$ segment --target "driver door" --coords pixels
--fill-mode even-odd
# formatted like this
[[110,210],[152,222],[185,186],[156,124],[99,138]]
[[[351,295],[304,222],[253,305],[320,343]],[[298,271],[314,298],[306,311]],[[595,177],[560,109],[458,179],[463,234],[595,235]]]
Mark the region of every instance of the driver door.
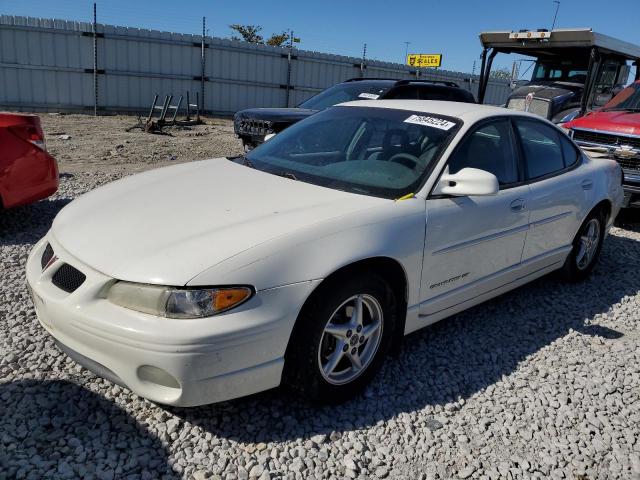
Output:
[[448,160],[445,171],[454,174],[463,168],[472,167],[491,172],[498,178],[500,189],[497,195],[460,197],[432,195],[427,201],[426,212],[426,233],[419,315],[422,326],[437,320],[434,316],[440,312],[487,292],[500,283],[501,278],[520,264],[530,218],[528,206],[529,187],[522,183],[523,176],[518,157],[514,133],[509,119],[503,118],[482,123],[466,135]]

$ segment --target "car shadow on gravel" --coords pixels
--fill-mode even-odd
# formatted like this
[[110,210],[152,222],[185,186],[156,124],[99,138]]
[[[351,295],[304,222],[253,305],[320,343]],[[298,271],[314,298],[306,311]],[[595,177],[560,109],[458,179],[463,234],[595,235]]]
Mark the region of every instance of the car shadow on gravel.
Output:
[[149,432],[117,404],[74,383],[59,380],[53,381],[24,380],[0,385],[0,416],[2,423],[0,430],[0,478],[26,478],[30,471],[29,478],[122,478],[130,475],[149,478],[171,480],[180,478],[167,462],[168,453],[160,440]]
[[[607,240],[599,263],[589,279],[582,283],[568,284],[551,275],[408,336],[398,357],[387,359],[381,371],[363,394],[354,400],[338,406],[316,406],[290,398],[279,389],[230,402],[188,409],[170,408],[171,412],[192,424],[198,425],[215,435],[247,443],[282,441],[325,434],[334,437],[342,432],[366,428],[401,414],[423,410],[436,417],[445,410],[455,410],[474,394],[486,390],[516,370],[521,362],[573,331],[581,335],[602,337],[602,341],[616,341],[625,333],[600,324],[607,312],[627,295],[635,295],[640,287],[640,242],[613,234]],[[544,381],[545,372],[539,372],[536,381]]]
[[33,244],[43,237],[50,228],[54,218],[63,207],[68,204],[72,199],[54,199],[44,200],[31,204],[5,210],[0,210],[0,246],[22,244]]
[[621,211],[616,219],[616,223],[620,225],[624,229],[636,232],[640,232],[640,208],[628,208]]

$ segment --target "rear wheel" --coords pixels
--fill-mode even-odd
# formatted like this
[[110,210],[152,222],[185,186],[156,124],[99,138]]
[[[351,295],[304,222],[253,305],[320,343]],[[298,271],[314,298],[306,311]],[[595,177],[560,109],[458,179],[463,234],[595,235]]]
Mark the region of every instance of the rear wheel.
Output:
[[341,278],[321,287],[303,308],[289,343],[285,366],[285,383],[292,390],[311,400],[326,403],[338,403],[353,397],[367,384],[378,369],[387,353],[396,323],[396,301],[393,291],[382,278],[374,274],[349,278]]
[[562,272],[566,280],[575,282],[583,280],[589,275],[595,264],[599,256],[604,238],[604,232],[606,219],[600,210],[591,213],[583,223],[576,236],[573,243],[573,248],[565,262]]

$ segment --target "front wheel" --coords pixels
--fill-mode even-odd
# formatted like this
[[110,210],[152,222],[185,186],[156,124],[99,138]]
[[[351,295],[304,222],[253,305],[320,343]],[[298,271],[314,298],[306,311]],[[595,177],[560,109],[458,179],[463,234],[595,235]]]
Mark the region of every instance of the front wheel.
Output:
[[566,260],[562,270],[563,275],[566,280],[574,282],[583,280],[589,275],[595,264],[599,256],[603,244],[606,218],[601,212],[592,212],[582,224],[573,242],[573,249]]
[[291,389],[309,399],[323,403],[337,403],[347,400],[360,392],[379,368],[393,338],[396,322],[396,301],[393,291],[383,279],[374,274],[341,279],[320,287],[302,310],[290,341],[285,362],[285,384]]

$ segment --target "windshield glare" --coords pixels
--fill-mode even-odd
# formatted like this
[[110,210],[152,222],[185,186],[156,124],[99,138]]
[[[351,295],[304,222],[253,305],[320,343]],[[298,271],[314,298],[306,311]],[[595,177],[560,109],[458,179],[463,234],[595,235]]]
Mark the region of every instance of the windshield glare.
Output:
[[461,125],[459,120],[428,113],[369,107],[332,107],[290,127],[249,153],[247,157],[253,167],[271,173],[326,187],[386,198],[398,198],[417,191]]
[[611,100],[602,108],[605,110],[640,110],[640,84],[634,83],[623,90]]
[[371,99],[375,99],[387,91],[394,82],[378,81],[373,83],[369,81],[355,81],[336,85],[312,97],[298,106],[301,108],[316,110],[323,110],[329,107],[337,104],[355,100]]
[[578,64],[571,62],[545,62],[537,61],[532,80],[543,81],[562,81],[582,84],[586,82],[587,74],[587,66]]

